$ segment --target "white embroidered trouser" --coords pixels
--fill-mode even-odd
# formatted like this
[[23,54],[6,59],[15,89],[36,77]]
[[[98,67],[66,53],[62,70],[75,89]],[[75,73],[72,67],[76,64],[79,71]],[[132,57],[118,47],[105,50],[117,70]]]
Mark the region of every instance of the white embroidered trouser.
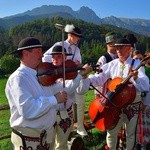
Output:
[[32,150],[34,150],[38,148],[44,149],[47,150],[51,150],[53,146],[54,136],[54,127],[53,127],[50,129],[46,130],[42,130],[42,131],[39,129],[23,128],[18,128],[18,127],[12,130],[14,131],[11,134],[11,141],[13,146],[13,150],[25,150],[23,149],[29,150],[27,149]]
[[123,124],[125,124],[126,128],[126,150],[132,150],[133,146],[134,148],[135,140],[135,135],[137,122],[138,114],[136,114],[132,117],[130,121],[128,119],[126,115],[127,114],[122,113],[120,116],[120,117],[119,121],[117,125],[114,129],[110,130],[107,131],[107,136],[106,138],[107,144],[109,148],[109,150],[116,150],[117,141],[117,137],[118,133],[120,130]]
[[81,135],[82,136],[86,136],[87,134],[87,132],[84,127],[84,117],[85,107],[85,103],[83,95],[78,95],[80,94],[75,93],[76,102],[77,110],[77,126],[78,124],[77,129],[77,133]]
[[[67,146],[68,141],[68,138],[73,128],[73,112],[72,108],[68,111],[65,112],[69,115],[65,116],[65,113],[61,113],[64,111],[60,111],[60,114],[57,114],[57,123],[55,127],[56,136],[55,139],[55,146],[54,150],[68,150],[68,144]],[[71,121],[71,125],[69,121],[66,125],[65,122],[63,126],[63,123],[62,118],[64,119],[69,117]],[[60,123],[62,123],[62,126],[60,126]],[[64,126],[64,130],[63,128]]]

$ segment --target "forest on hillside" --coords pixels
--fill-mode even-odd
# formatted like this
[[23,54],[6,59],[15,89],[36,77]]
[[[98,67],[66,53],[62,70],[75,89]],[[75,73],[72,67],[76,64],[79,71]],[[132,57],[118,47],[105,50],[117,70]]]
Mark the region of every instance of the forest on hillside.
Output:
[[[111,31],[116,32],[118,36],[118,38],[122,37],[129,33],[132,33],[137,37],[138,41],[136,45],[137,49],[141,51],[143,53],[145,53],[145,51],[149,51],[150,39],[149,37],[140,35],[128,30],[119,27],[108,25],[100,24],[102,25],[96,25],[92,23],[88,23],[81,20],[75,19],[62,19],[64,18],[58,16],[51,19],[48,18],[36,20],[34,21],[25,23],[21,25],[18,25],[8,30],[4,30],[3,28],[0,28],[0,74],[8,74],[15,70],[19,63],[18,64],[19,61],[13,58],[9,54],[13,51],[17,49],[18,44],[23,37],[32,36],[38,38],[44,46],[51,47],[55,42],[63,40],[62,39],[62,33],[60,29],[55,28],[55,24],[58,23],[64,25],[69,24],[73,24],[81,29],[84,38],[81,39],[79,45],[81,52],[83,63],[88,63],[95,64],[100,56],[106,51],[105,36],[105,34]],[[67,36],[67,34],[66,33],[65,36],[65,40]]]

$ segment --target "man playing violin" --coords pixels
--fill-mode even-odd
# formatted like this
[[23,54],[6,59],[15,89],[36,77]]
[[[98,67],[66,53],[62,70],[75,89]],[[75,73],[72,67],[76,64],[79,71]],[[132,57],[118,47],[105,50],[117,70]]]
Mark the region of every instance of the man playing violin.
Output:
[[37,75],[37,69],[39,65],[42,61],[44,47],[42,45],[39,40],[33,37],[28,37],[21,40],[16,51],[12,52],[12,54],[20,58],[20,66],[15,72],[10,75],[6,84],[5,92],[9,103],[11,115],[10,120],[10,125],[12,129],[11,140],[14,150],[40,149],[47,150],[53,150],[53,143],[55,135],[54,130],[56,119],[56,109],[63,107],[65,102],[66,104],[68,97],[67,99],[67,94],[68,90],[76,89],[76,86],[73,86],[74,84],[78,86],[77,81],[80,82],[80,77],[78,77],[76,81],[72,81],[72,85],[67,86],[69,87],[59,89],[60,84],[56,84],[51,86],[43,86],[38,82]]
[[[55,144],[54,150],[58,150],[56,149],[63,150],[68,150],[68,139],[71,132],[73,128],[73,111],[72,106],[75,102],[75,90],[70,89],[68,93],[67,91],[68,97],[66,98],[68,98],[67,102],[65,104],[65,109],[62,109],[58,108],[57,111],[57,122],[55,127],[56,131]],[[58,45],[55,45],[53,48],[51,53],[50,54],[52,57],[52,64],[57,67],[59,68],[63,66],[63,59],[62,50],[62,46]],[[69,74],[69,72],[65,74],[66,78],[65,83],[66,85],[70,85],[69,84],[73,86],[72,81],[73,80],[67,80],[67,75],[71,79],[71,75],[73,78],[75,74],[76,78],[74,79],[76,84],[76,89],[79,84],[79,79],[83,78],[80,76],[82,75],[84,76],[85,71],[83,70],[78,73],[76,69],[76,73],[73,69]],[[66,71],[69,67],[72,69],[77,66],[73,61],[72,63],[69,59],[69,61],[66,61],[65,62],[66,66]],[[60,83],[63,87],[63,79],[61,78],[56,80],[56,83]],[[70,54],[66,53],[66,49],[64,49],[65,60]],[[88,73],[91,70],[87,70]],[[73,71],[75,72],[72,74]],[[68,64],[69,62],[69,66]],[[73,62],[73,66],[72,64]]]
[[[64,42],[64,47],[66,50],[66,52],[71,54],[73,55],[67,56],[67,60],[72,60],[77,65],[78,65],[82,64],[82,60],[80,50],[78,46],[78,44],[80,40],[83,36],[81,30],[76,26],[72,24],[67,24],[66,26],[65,24],[64,30],[67,34],[67,38]],[[82,136],[86,136],[87,134],[87,133],[84,127],[84,120],[85,102],[83,96],[84,95],[80,95],[76,93],[75,92],[76,101],[76,105],[73,105],[77,107],[75,113],[77,117],[75,120],[77,119],[77,133]],[[52,62],[51,55],[48,55],[51,53],[52,49],[55,45],[62,45],[62,41],[58,42],[56,42],[51,48],[44,53],[43,62]]]
[[[67,101],[67,93],[63,91],[60,91],[54,94],[49,87],[43,87],[38,81],[36,76],[37,72],[36,70],[39,64],[42,60],[43,54],[42,50],[44,49],[39,40],[33,37],[27,37],[20,41],[19,45],[17,50],[12,53],[14,55],[20,58],[20,66],[9,78],[6,85],[5,92],[9,103],[11,115],[10,120],[10,125],[12,129],[11,140],[14,150],[33,149],[38,149],[51,150],[52,146],[52,142],[54,137],[54,125],[56,121],[56,107],[59,103],[63,103]],[[52,88],[57,89],[57,86]]]
[[[106,139],[109,150],[116,150],[117,138],[118,132],[120,131],[121,127],[125,122],[126,126],[126,148],[127,150],[131,150],[134,148],[136,127],[137,123],[138,113],[141,106],[141,92],[150,90],[149,89],[149,80],[145,73],[143,66],[137,69],[138,65],[142,66],[139,60],[135,60],[131,57],[130,52],[131,45],[128,40],[123,38],[124,39],[120,39],[116,42],[117,43],[111,46],[116,47],[116,51],[118,56],[118,58],[102,66],[103,73],[91,75],[86,79],[82,80],[82,81],[78,90],[79,91],[83,94],[86,90],[86,88],[89,89],[91,83],[94,86],[103,86],[103,85],[107,79],[111,78],[112,80],[111,84],[115,79],[119,77],[120,78],[124,81],[129,80],[129,82],[121,82],[117,87],[115,87],[108,97],[108,98],[104,107],[104,109],[106,105],[109,109],[112,105],[114,109],[115,108],[120,112],[120,116],[114,116],[115,118],[118,117],[117,123],[113,126],[107,129],[107,137]],[[134,99],[133,96],[132,91],[125,91],[128,93],[124,94],[126,93],[120,88],[124,86],[121,83],[133,83],[129,85],[129,89],[132,87],[136,88],[136,94]],[[126,105],[122,106],[116,104],[115,103],[115,107],[114,107],[114,102],[113,104],[115,98],[122,105],[125,101]],[[95,123],[101,119],[96,118],[94,121]],[[129,95],[133,99],[129,98],[130,101],[126,101],[127,100]],[[112,115],[110,114],[106,115],[108,118]],[[121,92],[121,96],[117,98],[117,97]],[[110,95],[114,95],[114,97],[110,98]],[[111,120],[114,118],[111,118],[107,120]],[[109,113],[113,113],[113,110]],[[100,113],[99,116],[101,115]]]

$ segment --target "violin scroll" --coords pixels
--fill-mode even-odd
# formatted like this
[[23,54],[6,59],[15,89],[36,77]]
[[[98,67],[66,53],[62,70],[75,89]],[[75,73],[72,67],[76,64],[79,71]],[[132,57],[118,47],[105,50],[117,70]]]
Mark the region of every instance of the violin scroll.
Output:
[[[148,67],[150,68],[150,53],[148,53],[145,55],[145,58],[142,60],[143,62],[142,63],[143,63],[143,65],[147,66]],[[144,61],[143,60],[144,60]]]

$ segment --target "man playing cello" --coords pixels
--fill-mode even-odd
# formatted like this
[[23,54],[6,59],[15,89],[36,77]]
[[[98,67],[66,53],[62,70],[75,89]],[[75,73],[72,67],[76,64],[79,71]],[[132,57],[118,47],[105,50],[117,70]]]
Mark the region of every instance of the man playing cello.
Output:
[[[94,87],[99,86],[103,86],[103,85],[107,79],[111,78],[112,80],[118,77],[123,79],[124,80],[130,76],[129,80],[136,89],[136,93],[135,97],[132,101],[128,106],[122,104],[123,103],[125,104],[126,99],[128,99],[128,92],[126,96],[126,97],[127,98],[123,97],[124,99],[119,98],[119,101],[118,99],[116,100],[120,102],[121,106],[121,108],[118,104],[116,107],[121,112],[119,116],[117,117],[119,118],[117,123],[116,123],[115,127],[107,129],[107,137],[106,139],[109,150],[116,150],[117,138],[118,133],[120,130],[124,122],[126,125],[126,149],[128,150],[132,150],[134,147],[135,141],[136,123],[137,125],[138,110],[140,109],[141,103],[140,93],[143,91],[148,91],[149,89],[149,80],[147,76],[145,74],[144,68],[140,67],[136,69],[140,62],[141,61],[137,60],[133,61],[133,59],[130,55],[130,51],[131,45],[128,40],[123,38],[124,39],[120,39],[115,43],[117,44],[111,45],[116,47],[116,51],[118,56],[118,59],[116,59],[102,66],[103,73],[91,75],[86,79],[82,80],[82,81],[79,88],[78,89],[82,94],[87,90],[89,89],[91,83]],[[116,92],[117,87],[114,92],[111,93],[116,94],[115,98],[123,90],[119,90]],[[110,105],[108,106],[111,106],[112,102],[109,102],[114,99],[113,98],[111,99],[110,100],[108,96],[108,101],[107,99],[106,106],[108,102]],[[97,122],[98,120],[96,115],[96,117],[95,116]],[[107,119],[111,121],[112,118]],[[131,95],[132,93],[133,92],[129,92]],[[110,117],[109,114],[108,117]],[[127,104],[129,103],[128,101]],[[99,114],[99,109],[98,112]],[[100,113],[99,116],[101,115]]]

